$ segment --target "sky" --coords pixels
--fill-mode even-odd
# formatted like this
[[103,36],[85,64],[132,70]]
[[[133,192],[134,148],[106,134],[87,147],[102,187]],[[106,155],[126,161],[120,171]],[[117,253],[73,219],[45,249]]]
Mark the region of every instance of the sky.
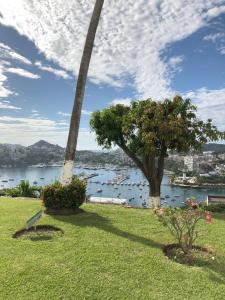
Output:
[[[116,103],[129,104],[131,100],[139,100],[149,98],[156,100],[162,100],[178,94],[191,99],[198,108],[198,116],[204,120],[211,117],[220,130],[225,130],[225,0],[106,0],[105,1],[97,33],[90,66],[83,107],[78,142],[78,149],[100,149],[96,143],[94,133],[90,132],[89,123],[91,112],[95,111]],[[30,145],[41,139],[63,146],[66,144],[78,70],[88,26],[95,0],[0,0],[0,143],[8,143]]]

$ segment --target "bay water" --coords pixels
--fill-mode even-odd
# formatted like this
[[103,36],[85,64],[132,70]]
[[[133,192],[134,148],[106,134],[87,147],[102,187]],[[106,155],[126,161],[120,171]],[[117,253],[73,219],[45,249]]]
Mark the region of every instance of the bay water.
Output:
[[[103,168],[101,169],[93,170],[80,167],[79,168],[75,167],[74,174],[80,174],[88,176],[94,173],[96,175],[88,179],[87,191],[87,195],[102,197],[109,197],[127,199],[128,204],[132,206],[141,207],[144,205],[148,198],[149,192],[149,187],[146,180],[141,171],[135,168],[128,168],[124,170],[111,170]],[[33,168],[29,167],[27,168],[0,168],[0,189],[11,187],[13,187],[19,184],[20,180],[28,180],[32,184],[34,183],[41,186],[47,185],[59,179],[61,172],[61,167],[51,167]],[[161,203],[165,206],[181,206],[187,198],[194,197],[199,201],[203,201],[207,199],[207,195],[225,195],[225,189],[217,188],[191,188],[171,187],[169,183],[169,176],[164,175],[161,188]],[[127,178],[119,184],[109,184],[109,182],[115,181],[121,175]]]

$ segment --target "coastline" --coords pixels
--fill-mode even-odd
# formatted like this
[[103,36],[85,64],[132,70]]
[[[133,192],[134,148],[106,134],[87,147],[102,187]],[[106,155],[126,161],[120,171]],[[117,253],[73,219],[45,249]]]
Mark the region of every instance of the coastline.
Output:
[[190,184],[174,183],[170,183],[171,187],[175,187],[188,188],[201,188],[199,189],[204,188],[220,188],[225,189],[225,183],[223,184],[224,183],[218,184],[209,184],[205,183],[200,185],[194,184]]

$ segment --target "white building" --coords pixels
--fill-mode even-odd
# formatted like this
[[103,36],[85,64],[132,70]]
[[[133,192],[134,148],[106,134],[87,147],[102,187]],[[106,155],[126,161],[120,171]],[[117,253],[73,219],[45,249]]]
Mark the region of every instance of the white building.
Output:
[[184,165],[186,166],[187,170],[187,171],[191,171],[195,170],[198,166],[197,159],[197,157],[193,156],[185,156],[184,159]]

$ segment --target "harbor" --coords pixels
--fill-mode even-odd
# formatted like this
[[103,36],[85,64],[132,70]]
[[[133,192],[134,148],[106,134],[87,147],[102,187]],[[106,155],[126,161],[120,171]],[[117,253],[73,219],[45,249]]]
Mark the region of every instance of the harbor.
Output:
[[[140,207],[145,207],[149,196],[149,184],[141,172],[141,171],[135,168],[122,167],[110,165],[105,166],[83,165],[80,164],[75,166],[74,173],[80,177],[84,178],[87,182],[87,196],[92,197],[126,199],[129,206]],[[60,178],[61,168],[57,167],[36,167],[34,168],[6,168],[0,169],[0,177],[1,189],[10,187],[14,187],[24,180],[29,180],[31,184],[43,186],[51,183]],[[206,200],[209,194],[221,195],[225,195],[225,189],[220,188],[214,189],[209,188],[199,189],[188,187],[174,187],[170,185],[168,176],[166,173],[163,178],[161,189],[161,204],[164,206],[181,206],[187,198],[194,197],[200,201]]]

